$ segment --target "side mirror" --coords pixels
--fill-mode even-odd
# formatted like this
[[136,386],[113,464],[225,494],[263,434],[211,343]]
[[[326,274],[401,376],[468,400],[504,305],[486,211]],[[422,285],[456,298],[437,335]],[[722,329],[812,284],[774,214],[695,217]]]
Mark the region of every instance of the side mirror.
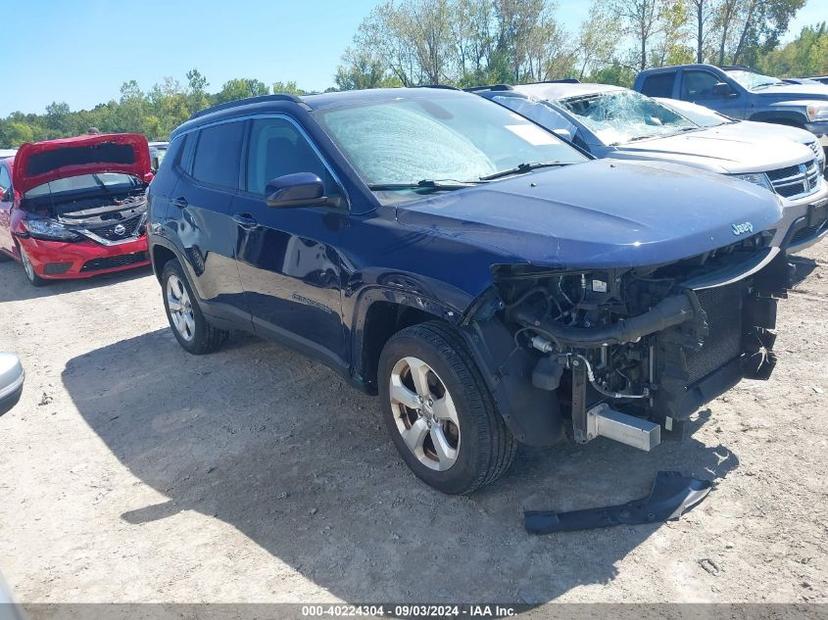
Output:
[[553,132],[554,134],[563,139],[571,142],[573,138],[573,134],[570,130],[561,128],[562,129],[554,129]]
[[328,198],[324,195],[325,190],[323,182],[316,174],[308,172],[302,172],[280,176],[273,179],[267,183],[265,191],[267,206],[272,207],[286,208],[291,207],[319,206],[328,203]]
[[7,353],[0,353],[0,416],[9,411],[19,401],[22,391],[25,374],[19,359],[16,355]]
[[712,90],[713,94],[718,97],[731,97],[738,95],[733,90],[731,86],[725,82],[719,82],[714,85]]

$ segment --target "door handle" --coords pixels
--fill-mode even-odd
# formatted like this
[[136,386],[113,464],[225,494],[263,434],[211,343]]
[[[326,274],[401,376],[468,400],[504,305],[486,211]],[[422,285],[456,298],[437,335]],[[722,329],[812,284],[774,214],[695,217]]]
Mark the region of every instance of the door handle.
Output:
[[186,198],[182,196],[172,199],[171,204],[179,209],[183,209],[188,206],[188,202]]
[[242,213],[233,215],[233,220],[243,228],[248,229],[252,229],[258,226],[257,220],[249,213]]

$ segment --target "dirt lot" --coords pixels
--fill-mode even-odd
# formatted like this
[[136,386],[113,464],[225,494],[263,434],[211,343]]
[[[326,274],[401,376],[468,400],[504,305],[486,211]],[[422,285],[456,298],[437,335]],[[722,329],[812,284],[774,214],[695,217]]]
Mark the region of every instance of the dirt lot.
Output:
[[[779,367],[769,383],[745,382],[695,416],[691,436],[682,443],[665,443],[649,455],[602,439],[581,448],[523,449],[510,473],[493,487],[468,498],[445,497],[428,489],[405,470],[380,424],[376,401],[345,386],[333,372],[274,344],[239,335],[219,354],[197,358],[182,352],[165,324],[158,284],[149,272],[34,290],[14,263],[0,263],[0,349],[19,352],[29,373],[22,402],[0,421],[0,570],[22,602],[80,602],[487,601],[541,604],[553,601],[679,601],[828,602],[828,327],[828,245],[807,253],[817,267],[780,308]],[[522,531],[522,508],[568,509],[621,502],[645,495],[657,470],[680,469],[715,481],[715,491],[696,509],[675,523],[533,537]]]

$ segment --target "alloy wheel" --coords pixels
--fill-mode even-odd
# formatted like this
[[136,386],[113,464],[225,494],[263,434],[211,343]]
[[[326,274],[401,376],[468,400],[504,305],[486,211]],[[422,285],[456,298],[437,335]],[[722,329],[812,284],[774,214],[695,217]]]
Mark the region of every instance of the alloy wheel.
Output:
[[21,260],[24,271],[27,277],[30,281],[34,281],[36,277],[33,266],[25,251],[24,252],[21,247],[20,252]]
[[457,410],[451,395],[443,382],[432,368],[423,361],[415,357],[408,356],[398,360],[391,371],[389,397],[397,428],[408,448],[423,465],[437,471],[444,471],[452,467],[458,459],[460,443],[460,430]]
[[181,337],[188,342],[193,340],[195,336],[195,319],[191,299],[183,282],[177,275],[170,275],[167,280],[166,289],[166,297],[168,312],[173,326]]

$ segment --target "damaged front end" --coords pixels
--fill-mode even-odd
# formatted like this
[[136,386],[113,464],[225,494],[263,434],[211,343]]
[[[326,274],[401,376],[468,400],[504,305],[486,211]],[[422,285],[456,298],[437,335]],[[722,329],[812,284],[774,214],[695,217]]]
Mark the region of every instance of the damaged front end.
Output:
[[520,440],[533,445],[549,445],[568,432],[580,444],[602,435],[647,451],[660,442],[662,428],[669,430],[705,403],[724,393],[743,378],[768,379],[775,364],[774,345],[777,300],[786,295],[790,274],[786,257],[771,245],[772,233],[761,233],[719,250],[667,265],[596,270],[544,269],[528,265],[502,265],[494,268],[495,286],[466,319],[482,365],[490,371],[489,379],[505,419]]

